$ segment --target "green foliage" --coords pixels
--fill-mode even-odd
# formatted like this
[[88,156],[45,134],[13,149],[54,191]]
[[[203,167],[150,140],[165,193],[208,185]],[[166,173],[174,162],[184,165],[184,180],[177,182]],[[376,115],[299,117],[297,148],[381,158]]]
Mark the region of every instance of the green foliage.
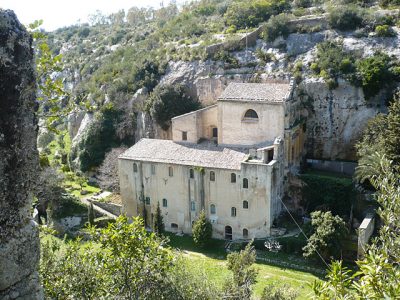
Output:
[[69,194],[63,194],[61,198],[59,199],[58,200],[56,204],[53,204],[52,211],[52,215],[55,219],[59,219],[70,216],[79,215],[85,215],[87,212],[87,207],[80,200],[73,196]]
[[358,180],[362,182],[372,176],[376,176],[378,173],[382,173],[382,169],[380,156],[385,155],[387,159],[392,160],[396,165],[400,165],[400,102],[399,95],[396,95],[388,109],[388,114],[386,115],[379,114],[374,119],[370,120],[364,132],[362,140],[356,145],[358,156],[360,157],[359,164],[356,170],[356,176]]
[[257,48],[255,52],[256,57],[261,61],[264,63],[268,63],[276,59],[273,53],[269,53],[265,51],[264,52],[261,48]]
[[165,228],[162,215],[161,213],[160,204],[158,201],[155,217],[153,223],[153,231],[159,236],[163,234],[165,229]]
[[288,24],[291,19],[290,15],[284,14],[278,14],[280,15],[273,16],[270,18],[264,27],[263,35],[265,40],[269,42],[270,42],[274,41],[277,37],[281,36],[285,38],[289,35],[290,31],[288,25]]
[[287,284],[282,284],[280,285],[271,283],[267,285],[264,289],[260,300],[295,300],[299,294],[298,291]]
[[325,79],[328,85],[331,89],[337,87],[337,79],[340,75],[351,80],[354,70],[354,56],[350,53],[345,52],[343,49],[343,45],[340,43],[332,41],[326,41],[317,45],[317,52],[316,56],[317,60],[312,64],[311,69],[314,72]]
[[248,244],[243,251],[230,253],[227,258],[227,265],[229,270],[232,271],[233,278],[225,283],[225,287],[224,298],[229,299],[241,300],[242,299],[251,299],[252,293],[252,285],[256,284],[256,279],[258,272],[253,266],[256,259],[256,255],[255,251],[252,246],[252,243],[248,243]]
[[388,87],[392,84],[396,77],[391,68],[398,62],[390,60],[392,59],[386,54],[380,52],[376,52],[373,56],[357,61],[357,74],[361,83],[364,93],[367,98],[374,96],[384,87]]
[[239,61],[232,55],[228,52],[223,50],[219,50],[214,56],[213,59],[217,61],[222,61],[226,64],[225,67],[226,68],[235,68],[239,67]]
[[307,245],[303,248],[304,252],[304,257],[316,257],[318,253],[326,259],[330,259],[332,257],[339,257],[341,249],[342,241],[347,233],[347,228],[345,223],[339,216],[335,216],[329,211],[325,212],[317,211],[311,212],[311,224],[313,228],[313,234],[309,238]]
[[379,0],[379,5],[385,8],[391,6],[396,6],[400,5],[400,1],[398,0]]
[[276,15],[280,13],[289,8],[289,2],[285,0],[253,0],[249,1],[243,1],[233,2],[228,8],[224,16],[225,21],[228,26],[234,26],[238,29],[249,27],[253,27],[257,26],[260,22],[268,20],[272,15]]
[[192,232],[193,234],[193,239],[196,244],[201,247],[205,247],[210,242],[212,235],[212,226],[208,219],[206,217],[205,212],[206,211],[202,210],[198,218],[194,223]]
[[350,212],[351,204],[355,197],[352,180],[349,178],[336,177],[329,174],[321,173],[307,173],[301,175],[301,179],[304,181],[305,185],[303,189],[303,198],[307,202],[307,211],[313,211],[317,209],[329,210],[338,215],[348,215]]
[[328,18],[328,22],[331,27],[336,29],[343,30],[353,30],[361,26],[363,22],[364,16],[364,11],[359,7],[355,5],[347,5],[345,6],[334,6],[330,8]]
[[101,245],[101,250],[97,255],[104,265],[103,274],[110,280],[104,283],[108,286],[108,293],[114,297],[120,297],[129,299],[136,298],[141,294],[140,298],[153,298],[160,297],[162,293],[163,280],[171,266],[172,258],[170,251],[165,246],[164,241],[160,239],[153,233],[147,233],[140,218],[134,218],[130,224],[125,216],[119,216],[115,223],[110,223],[107,228],[101,229],[92,229],[92,234],[95,239]]
[[71,150],[69,157],[70,162],[74,165],[74,160],[78,157],[80,164],[76,167],[83,172],[89,171],[92,167],[99,166],[104,159],[106,153],[113,147],[118,146],[121,142],[116,134],[115,127],[118,122],[121,115],[119,110],[115,109],[111,102],[108,104],[103,106],[100,112],[95,115],[95,121],[90,126],[84,137],[82,138],[77,146]]
[[392,37],[396,36],[396,32],[388,25],[377,25],[375,29],[376,35],[379,37]]
[[160,86],[157,86],[151,94],[146,104],[147,107],[146,110],[149,111],[159,126],[165,130],[169,128],[171,124],[171,118],[183,114],[193,111],[199,108],[200,106],[199,102],[188,95],[183,85],[164,85]]
[[381,167],[379,172],[373,174],[368,178],[377,191],[377,200],[382,207],[377,211],[382,221],[382,225],[379,230],[379,235],[368,248],[364,259],[357,261],[359,270],[353,275],[339,262],[334,262],[331,267],[324,282],[320,281],[315,282],[313,287],[316,299],[330,299],[334,298],[345,299],[396,299],[400,293],[400,269],[398,263],[400,259],[400,191],[398,169],[399,164],[394,164],[382,154],[378,163]]
[[41,168],[49,167],[50,165],[50,164],[49,160],[48,155],[44,154],[46,153],[41,152],[39,155],[39,164]]

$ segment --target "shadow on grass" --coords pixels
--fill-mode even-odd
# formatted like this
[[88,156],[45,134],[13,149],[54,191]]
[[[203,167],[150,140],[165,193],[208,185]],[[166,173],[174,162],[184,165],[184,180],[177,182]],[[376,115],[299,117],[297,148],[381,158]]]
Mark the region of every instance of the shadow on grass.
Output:
[[224,246],[226,242],[223,240],[211,239],[209,243],[203,248],[196,245],[193,240],[191,236],[188,235],[178,236],[172,233],[167,233],[163,234],[169,239],[169,243],[168,243],[170,247],[184,251],[188,251],[200,253],[208,257],[216,259],[226,259],[227,254],[225,250]]

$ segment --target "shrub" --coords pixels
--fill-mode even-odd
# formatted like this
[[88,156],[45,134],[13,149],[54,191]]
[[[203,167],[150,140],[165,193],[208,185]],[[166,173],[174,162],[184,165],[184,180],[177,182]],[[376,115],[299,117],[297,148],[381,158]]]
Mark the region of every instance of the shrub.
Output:
[[379,25],[375,28],[375,32],[378,37],[392,37],[396,36],[396,34],[394,30],[388,25]]
[[193,239],[195,243],[201,247],[202,247],[206,246],[209,242],[211,238],[212,234],[212,227],[211,223],[207,220],[204,210],[202,210],[198,218],[195,222],[193,226]]
[[256,57],[261,61],[264,63],[268,63],[274,60],[275,58],[274,54],[270,53],[267,52],[262,50],[261,48],[257,48],[255,52]]
[[311,214],[311,224],[313,228],[313,233],[310,237],[307,244],[303,249],[304,253],[303,252],[304,257],[309,257],[316,256],[319,252],[321,256],[327,259],[333,257],[338,257],[340,253],[343,238],[344,238],[348,231],[345,222],[338,216],[334,216],[330,211],[326,212],[316,211]]
[[264,28],[264,32],[263,33],[265,40],[270,42],[274,41],[277,37],[282,36],[285,38],[289,35],[290,31],[288,25],[288,24],[291,19],[287,14],[281,14],[276,16],[272,16],[268,21]]
[[395,80],[395,75],[390,68],[392,63],[390,57],[386,54],[380,52],[376,52],[374,56],[363,59],[357,61],[357,74],[362,86],[365,96],[369,98],[376,95],[382,88],[391,84]]
[[268,284],[264,289],[260,300],[295,300],[299,294],[298,290],[297,290],[293,288],[289,285],[288,284],[284,284],[280,285],[271,283],[273,284]]
[[361,8],[357,6],[353,5],[348,5],[346,6],[339,6],[331,8],[329,12],[328,21],[329,25],[333,28],[341,30],[353,30],[361,26],[363,19],[363,12]]

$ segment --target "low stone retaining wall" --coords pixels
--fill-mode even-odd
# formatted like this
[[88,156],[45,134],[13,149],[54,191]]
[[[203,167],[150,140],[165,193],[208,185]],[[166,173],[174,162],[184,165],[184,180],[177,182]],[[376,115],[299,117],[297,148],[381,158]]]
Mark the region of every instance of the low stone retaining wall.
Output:
[[354,174],[357,163],[355,162],[332,161],[323,160],[307,159],[307,164],[313,169],[338,173],[352,176]]
[[117,216],[121,215],[122,211],[122,205],[119,205],[114,203],[102,202],[94,200],[90,200],[90,202],[104,210],[116,216]]

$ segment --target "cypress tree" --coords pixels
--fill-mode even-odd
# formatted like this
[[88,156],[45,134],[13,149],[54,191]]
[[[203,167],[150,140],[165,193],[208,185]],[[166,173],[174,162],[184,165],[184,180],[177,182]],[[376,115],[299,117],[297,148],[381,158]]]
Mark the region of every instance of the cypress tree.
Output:
[[161,213],[160,205],[159,201],[157,205],[156,214],[153,223],[153,228],[154,232],[158,235],[162,235],[164,232],[165,226],[164,226],[162,214]]

